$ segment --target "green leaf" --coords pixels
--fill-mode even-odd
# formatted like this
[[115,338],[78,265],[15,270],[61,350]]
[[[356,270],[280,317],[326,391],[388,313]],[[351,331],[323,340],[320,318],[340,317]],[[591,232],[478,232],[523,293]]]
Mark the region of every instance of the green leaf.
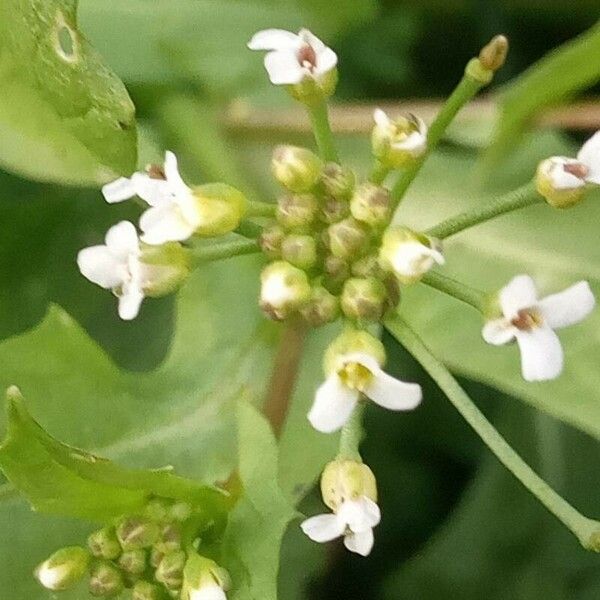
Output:
[[224,541],[224,565],[230,572],[234,583],[232,600],[277,600],[277,582],[280,548],[286,528],[296,514],[277,484],[278,468],[278,453],[276,441],[268,423],[251,405],[241,400],[237,407],[239,474],[243,489],[243,495],[230,514]]
[[107,460],[59,442],[47,434],[43,429],[28,413],[18,388],[9,388],[7,396],[8,418],[8,431],[6,439],[0,447],[0,468],[17,489],[26,496],[35,510],[50,514],[83,518],[98,521],[110,520],[125,514],[130,514],[142,508],[149,498],[156,496],[186,501],[198,506],[214,517],[225,512],[230,503],[228,494],[217,488],[196,483],[163,470],[158,471],[127,469]]
[[77,0],[5,0],[0,6],[0,52],[4,66],[0,78],[0,136],[4,141],[0,146],[0,164],[5,168],[34,179],[80,185],[96,185],[132,171],[136,163],[136,132],[133,105],[123,84],[109,69],[77,28]]

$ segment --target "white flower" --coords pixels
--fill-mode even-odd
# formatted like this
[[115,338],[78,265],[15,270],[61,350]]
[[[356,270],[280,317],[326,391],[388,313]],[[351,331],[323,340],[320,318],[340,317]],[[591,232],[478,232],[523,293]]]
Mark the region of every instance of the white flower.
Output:
[[144,296],[143,287],[143,269],[140,259],[140,247],[137,233],[135,227],[129,221],[123,221],[109,229],[106,235],[105,244],[86,248],[80,251],[77,258],[77,263],[82,274],[89,280],[106,289],[112,290],[119,299],[119,316],[125,320],[134,319],[137,315]]
[[347,549],[366,557],[373,547],[374,541],[373,528],[379,524],[381,516],[379,506],[366,496],[362,496],[355,500],[348,499],[342,502],[335,513],[318,515],[305,520],[301,525],[303,532],[312,540],[321,543],[327,542],[344,535],[344,544]]
[[188,596],[189,600],[227,600],[227,597],[223,589],[218,585],[219,584],[214,583],[205,585],[198,589],[190,590]]
[[373,131],[373,145],[375,153],[383,160],[398,166],[402,165],[409,159],[421,156],[427,148],[427,127],[421,118],[411,114],[392,120],[382,109],[378,108],[374,111],[375,127]]
[[498,294],[503,317],[489,321],[483,327],[482,334],[486,342],[496,345],[501,345],[516,340],[520,348],[523,378],[529,381],[540,381],[554,379],[561,373],[563,365],[563,351],[559,340],[554,330],[577,323],[585,318],[595,306],[595,298],[587,282],[581,281],[563,291],[538,300],[535,285],[530,276],[520,275],[511,280]]
[[256,33],[248,43],[248,47],[253,50],[268,50],[264,60],[265,67],[272,83],[276,85],[296,85],[308,78],[314,79],[318,82],[322,82],[326,76],[337,66],[337,55],[318,38],[306,29],[301,29],[298,34],[278,29],[268,29]]
[[140,218],[140,227],[144,234],[141,239],[147,244],[160,244],[170,241],[182,241],[188,239],[202,223],[202,217],[198,210],[197,200],[192,189],[185,184],[179,172],[176,156],[171,152],[166,152],[164,167],[164,178],[159,174],[154,175],[142,172],[136,172],[129,178],[121,178],[103,187],[102,191],[107,202],[114,203],[138,196],[151,206]]
[[414,409],[421,401],[422,393],[419,385],[400,381],[385,373],[381,368],[376,358],[364,352],[358,352],[338,356],[333,371],[317,391],[313,405],[308,415],[309,420],[316,430],[326,433],[333,432],[341,428],[349,418],[360,398],[361,393],[382,407],[397,411]]

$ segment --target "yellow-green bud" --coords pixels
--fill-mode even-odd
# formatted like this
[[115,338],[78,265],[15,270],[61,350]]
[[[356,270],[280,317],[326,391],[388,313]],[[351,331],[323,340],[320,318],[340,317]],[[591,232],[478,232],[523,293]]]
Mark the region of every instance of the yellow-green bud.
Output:
[[375,277],[380,278],[381,272],[379,265],[378,256],[373,254],[370,254],[354,262],[351,268],[352,275],[359,277]]
[[143,289],[146,296],[153,297],[158,297],[170,294],[178,290],[188,278],[191,272],[191,256],[190,251],[177,242],[171,242],[160,245],[153,245],[141,244],[140,262],[143,268]]
[[332,196],[329,196],[325,198],[321,211],[321,217],[323,221],[329,224],[337,223],[350,215],[350,207],[349,202],[345,199],[338,199]]
[[160,550],[153,546],[150,551],[150,557],[149,562],[152,567],[157,568],[164,557],[166,553]]
[[116,533],[123,550],[131,550],[147,548],[155,544],[159,537],[160,533],[160,528],[158,524],[146,518],[134,516],[135,517],[127,517],[121,520],[116,529]]
[[356,177],[353,171],[336,163],[330,162],[325,165],[322,174],[322,180],[323,186],[327,194],[336,199],[343,200],[349,199],[353,192],[355,187]]
[[169,512],[172,502],[163,498],[154,498],[147,503],[144,510],[144,514],[149,520],[157,522],[163,522],[168,520],[169,516]]
[[492,80],[494,75],[494,71],[488,69],[483,66],[479,58],[472,58],[467,64],[465,71],[465,75],[470,78],[483,85],[489,84]]
[[131,575],[140,575],[146,570],[147,558],[146,551],[141,549],[136,550],[130,550],[123,553],[119,558],[118,563],[122,570]]
[[338,223],[331,225],[328,230],[329,244],[330,249],[333,255],[343,259],[358,258],[367,248],[369,241],[369,236],[364,226],[351,216]]
[[371,277],[369,278],[352,278],[346,281],[342,292],[341,301],[341,307],[345,316],[355,320],[378,321],[382,318],[387,307],[387,291],[383,283],[377,279]]
[[286,234],[282,227],[278,225],[272,225],[272,226],[265,228],[262,232],[259,238],[259,244],[264,254],[271,259],[276,259],[281,257],[281,246]]
[[89,585],[89,590],[90,594],[96,597],[114,597],[119,595],[123,590],[125,585],[123,577],[121,573],[115,566],[108,562],[99,562],[92,567]]
[[174,521],[180,522],[184,522],[190,518],[193,512],[192,507],[189,503],[180,501],[173,504],[169,511],[169,518]]
[[165,554],[181,549],[182,537],[180,526],[174,523],[170,523],[165,525],[162,530],[160,538],[154,547]]
[[328,375],[334,372],[338,366],[339,362],[339,357],[350,354],[361,353],[367,354],[374,357],[382,367],[385,362],[386,356],[385,349],[382,342],[364,330],[348,329],[334,339],[325,352],[323,365],[325,373]]
[[315,239],[309,235],[295,234],[291,234],[284,239],[281,246],[281,254],[283,259],[288,262],[297,267],[305,270],[310,268],[316,263],[317,257],[317,249]]
[[248,202],[243,193],[229,185],[222,183],[211,183],[192,188],[196,202],[196,208],[200,225],[195,232],[198,236],[207,237],[214,237],[226,234],[236,229],[247,212]]
[[325,287],[330,291],[334,293],[341,291],[343,285],[350,275],[350,266],[346,260],[329,254],[324,261],[324,268],[326,275],[324,282]]
[[316,197],[311,194],[293,194],[281,197],[278,201],[276,215],[278,221],[284,229],[302,232],[309,231],[318,213],[318,203]]
[[159,586],[146,581],[137,581],[132,590],[132,600],[164,600],[164,595],[162,590]]
[[584,197],[586,190],[584,178],[585,172],[578,173],[578,168],[587,169],[577,161],[565,159],[561,157],[551,157],[539,163],[536,173],[536,188],[539,194],[545,198],[548,204],[555,208],[568,208],[580,202]]
[[305,272],[284,261],[277,261],[264,268],[261,274],[261,288],[260,305],[262,310],[271,318],[275,320],[284,320],[307,302],[311,295],[311,287]]
[[503,35],[496,35],[487,45],[483,47],[479,54],[479,60],[483,68],[493,72],[499,70],[505,63],[509,47],[508,39]]
[[182,551],[177,551],[164,556],[156,570],[155,576],[156,580],[165,585],[168,589],[173,590],[180,589],[183,583],[183,573],[186,560],[186,554]]
[[419,117],[409,114],[392,119],[381,109],[376,109],[374,114],[375,122],[371,138],[373,154],[381,164],[389,168],[397,168],[405,166],[424,154],[427,148],[427,126]]
[[344,501],[355,501],[364,496],[377,503],[377,489],[375,476],[369,467],[363,463],[350,460],[336,460],[326,465],[321,478],[321,491],[324,502],[334,513]]
[[[219,566],[212,560],[196,554],[191,554],[186,563],[184,571],[184,578],[183,587],[181,595],[182,600],[193,600],[205,596],[202,592],[205,592],[206,596],[212,598],[211,591],[217,592],[219,587],[222,591],[227,591],[230,586],[230,578],[228,572]],[[219,595],[215,594],[214,597],[222,597],[222,592]]]
[[350,204],[350,209],[353,217],[359,221],[366,223],[372,227],[376,227],[387,223],[391,213],[391,200],[389,192],[386,188],[370,183],[364,183],[356,189]]
[[79,547],[67,547],[57,551],[45,561],[38,566],[35,571],[35,576],[41,585],[48,590],[57,591],[65,590],[73,586],[82,579],[88,568],[90,561],[90,553],[83,548]]
[[92,533],[88,538],[87,542],[89,549],[94,556],[99,558],[103,558],[107,560],[113,560],[118,558],[122,551],[121,546],[117,538],[114,527],[108,527]]
[[331,294],[328,290],[321,286],[317,286],[313,288],[311,297],[307,304],[301,308],[300,313],[306,322],[314,327],[318,327],[336,320],[339,315],[339,301],[337,297]]
[[293,192],[300,193],[309,191],[316,184],[320,177],[323,166],[321,159],[308,149],[292,146],[277,146],[274,152],[271,165],[273,174],[276,180],[287,189]]

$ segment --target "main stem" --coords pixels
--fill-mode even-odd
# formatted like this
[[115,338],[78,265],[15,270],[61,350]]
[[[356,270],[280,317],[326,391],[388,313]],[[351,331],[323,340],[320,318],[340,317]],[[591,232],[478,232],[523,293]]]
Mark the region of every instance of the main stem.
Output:
[[542,202],[544,198],[537,192],[533,181],[494,200],[485,206],[466,211],[448,219],[429,229],[426,233],[431,236],[440,239],[444,239],[501,215]]
[[496,456],[531,493],[575,535],[586,549],[600,551],[600,522],[587,518],[574,508],[542,479],[515,451],[481,412],[442,363],[435,358],[423,342],[409,326],[395,315],[386,321],[386,326],[393,335],[420,363],[442,390],[460,413]]
[[327,103],[324,99],[321,102],[308,105],[308,109],[312,125],[315,138],[320,154],[324,161],[329,162],[339,162],[337,151],[335,145],[329,120]]

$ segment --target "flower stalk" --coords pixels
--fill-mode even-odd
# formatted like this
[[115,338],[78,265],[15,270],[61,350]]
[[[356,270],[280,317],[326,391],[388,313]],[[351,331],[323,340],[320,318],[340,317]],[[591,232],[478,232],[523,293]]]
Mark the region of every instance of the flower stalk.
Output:
[[472,288],[453,279],[440,274],[436,272],[429,272],[421,278],[421,282],[463,302],[484,313],[488,302],[488,296],[485,292]]
[[195,268],[204,263],[213,261],[222,260],[243,255],[258,253],[260,250],[256,240],[241,238],[234,240],[196,247],[192,249],[192,263]]
[[327,104],[324,98],[321,102],[312,103],[307,106],[312,125],[315,138],[322,159],[327,162],[339,162],[338,154],[336,149],[330,124]]
[[338,455],[338,459],[349,460],[354,460],[358,462],[362,462],[362,460],[359,449],[362,440],[364,436],[363,421],[364,412],[367,404],[361,401],[354,410],[351,416],[342,429],[340,439]]

